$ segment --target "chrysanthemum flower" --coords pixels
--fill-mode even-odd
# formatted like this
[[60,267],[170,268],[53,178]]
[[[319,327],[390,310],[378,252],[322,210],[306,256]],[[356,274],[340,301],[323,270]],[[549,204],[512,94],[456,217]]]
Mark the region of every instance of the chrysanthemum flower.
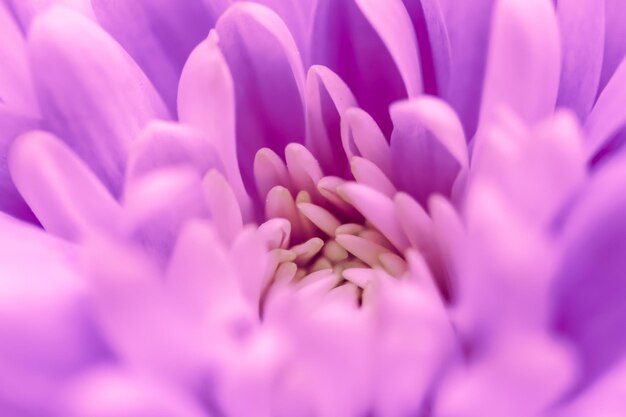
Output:
[[626,75],[622,34],[626,8],[617,0],[481,0],[462,2],[429,0],[177,1],[5,1],[0,4],[0,55],[7,64],[0,73],[0,358],[0,414],[10,416],[391,416],[618,416],[624,409],[626,311],[623,303],[626,239],[621,192],[626,182],[622,143],[626,114],[621,104]]

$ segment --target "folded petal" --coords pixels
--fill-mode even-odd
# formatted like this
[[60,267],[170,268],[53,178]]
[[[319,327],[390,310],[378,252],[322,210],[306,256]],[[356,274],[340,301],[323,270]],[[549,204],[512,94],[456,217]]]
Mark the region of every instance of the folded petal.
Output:
[[493,24],[480,116],[480,124],[489,123],[501,107],[508,107],[519,115],[525,123],[533,123],[552,113],[555,107],[559,85],[561,57],[558,28],[552,4],[545,0],[503,0],[498,2],[494,12]]
[[599,96],[585,123],[586,139],[586,146],[589,159],[598,158],[614,152],[614,147],[619,147],[623,144],[620,141],[614,142],[626,125],[626,110],[622,104],[626,96],[624,88],[626,88],[626,59],[624,59],[617,68],[606,86],[602,91]]
[[51,233],[69,240],[78,241],[95,232],[104,232],[109,233],[116,230],[120,212],[119,204],[93,173],[66,145],[53,135],[40,131],[31,131],[17,139],[11,149],[9,157],[9,167],[13,181],[20,193],[46,230]]
[[84,283],[76,271],[77,266],[73,262],[77,255],[74,247],[37,229],[0,213],[0,339],[0,414],[8,416],[51,415],[57,399],[70,376],[84,367],[107,358],[108,353],[96,335],[87,301],[88,297]]
[[463,130],[454,112],[443,101],[425,96],[420,98],[395,104],[390,108],[394,127],[391,143],[394,179],[399,189],[407,192],[425,207],[430,195],[436,192],[450,197],[453,184],[461,169],[468,166],[468,157]]
[[471,138],[476,130],[483,91],[484,79],[491,28],[492,14],[495,0],[476,0],[456,2],[445,7],[445,2],[442,7],[450,41],[450,84],[445,97],[458,114],[464,127],[467,138]]
[[624,277],[626,242],[626,224],[623,213],[626,208],[626,202],[621,191],[626,183],[626,170],[622,161],[608,164],[596,175],[564,221],[559,240],[564,249],[564,254],[560,263],[554,288],[554,323],[559,331],[576,344],[580,351],[584,372],[582,380],[588,382],[612,367],[618,359],[622,359],[626,343],[626,336],[623,330],[626,325],[626,308],[621,295],[626,289]]
[[0,211],[7,213],[15,217],[28,221],[36,223],[37,221],[31,210],[17,190],[11,178],[7,161],[9,150],[15,138],[27,131],[37,127],[39,121],[13,114],[0,106]]
[[224,170],[219,156],[216,150],[202,132],[192,127],[176,123],[156,121],[149,123],[132,144],[130,149],[126,177],[126,181],[132,181],[143,175],[162,168],[187,165],[194,168],[201,177],[211,169]]
[[622,60],[626,55],[626,28],[623,23],[626,18],[626,4],[620,0],[604,0],[606,21],[603,60],[600,84],[600,91],[604,88],[611,78]]
[[226,60],[234,82],[236,110],[236,133],[237,155],[244,182],[251,194],[254,190],[253,163],[256,152],[263,147],[267,147],[281,154],[285,146],[291,142],[305,142],[305,126],[303,102],[304,90],[304,72],[297,48],[287,28],[280,18],[268,8],[252,3],[235,3],[221,17],[215,27],[220,38],[219,46]]
[[59,136],[92,168],[97,175],[114,194],[119,195],[129,144],[149,119],[168,117],[166,108],[150,82],[128,54],[105,32],[96,24],[77,13],[61,7],[55,7],[35,20],[29,34],[29,50],[32,64],[35,86],[46,127]]
[[418,51],[407,11],[400,0],[368,2],[357,0],[321,0],[318,5],[312,36],[312,63],[325,65],[339,75],[353,92],[360,106],[378,122],[386,136],[391,130],[388,108],[391,102],[421,93],[421,80],[418,57]]
[[38,108],[30,74],[25,38],[13,17],[7,4],[0,2],[0,37],[2,41],[0,45],[0,60],[3,64],[0,73],[0,106],[5,107],[16,113],[26,116],[37,116]]
[[315,65],[310,68],[307,74],[306,92],[307,112],[307,137],[306,144],[318,161],[327,175],[335,175],[345,177],[348,172],[347,158],[342,158],[341,119],[347,109],[356,105],[356,100],[350,90],[340,78],[331,70],[323,66]]
[[175,0],[148,0],[116,2],[105,0],[93,0],[92,4],[95,15],[100,25],[106,30],[120,43],[147,75],[168,106],[171,113],[175,114],[178,83],[181,72],[190,52],[206,36],[218,17],[212,14],[201,0],[187,0],[183,2]]
[[451,59],[449,34],[440,0],[402,0],[411,18],[419,47],[421,69],[425,94],[429,94],[446,96],[449,87]]
[[605,26],[605,9],[604,2],[591,0],[582,1],[564,0],[557,3],[557,11],[562,47],[562,67],[557,105],[571,108],[583,122],[596,99],[602,69]]

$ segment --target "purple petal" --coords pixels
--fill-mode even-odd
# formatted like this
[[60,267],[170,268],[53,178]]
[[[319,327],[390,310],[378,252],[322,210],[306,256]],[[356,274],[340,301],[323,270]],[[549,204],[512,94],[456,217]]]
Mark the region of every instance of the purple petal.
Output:
[[621,132],[626,124],[626,108],[623,104],[626,96],[626,59],[619,65],[610,80],[599,96],[585,123],[586,139],[587,140],[586,147],[590,158],[597,156],[599,152],[603,152],[605,147],[610,147],[613,139]]
[[604,48],[602,70],[599,89],[603,90],[617,69],[621,61],[626,55],[626,26],[624,22],[626,18],[626,4],[621,0],[604,0],[606,21]]
[[449,197],[454,182],[461,169],[467,166],[467,152],[462,128],[454,112],[442,101],[425,96],[418,99],[398,103],[392,106],[391,111],[394,127],[391,143],[391,148],[395,181],[399,189],[408,192],[425,208],[430,194],[439,193]]
[[36,223],[37,221],[31,210],[20,195],[16,188],[10,176],[7,160],[10,147],[17,136],[27,131],[37,127],[38,121],[14,115],[0,107],[0,210],[13,216],[27,221]]
[[626,325],[626,307],[622,295],[626,289],[624,274],[626,266],[626,225],[623,214],[626,209],[626,200],[621,197],[626,183],[626,171],[623,159],[603,168],[589,184],[583,195],[566,219],[565,226],[560,235],[560,242],[564,248],[564,254],[558,273],[555,287],[554,318],[557,328],[568,338],[575,342],[580,350],[587,382],[605,371],[621,358],[626,347],[626,334],[623,330]]
[[200,43],[192,52],[184,67],[179,86],[178,95],[178,111],[181,122],[189,124],[199,129],[216,149],[224,166],[224,171],[236,193],[242,209],[247,212],[249,204],[249,199],[242,180],[242,176],[237,159],[237,148],[235,128],[235,94],[232,77],[225,60],[218,46],[218,37],[216,32],[212,31],[207,39]]
[[46,230],[51,233],[73,241],[84,239],[89,233],[97,230],[109,232],[116,229],[116,223],[120,208],[112,196],[83,162],[62,142],[51,134],[39,131],[34,131],[25,134],[16,140],[10,151],[9,164],[12,179],[20,193]]
[[236,3],[227,10],[218,21],[216,28],[220,38],[219,46],[231,71],[235,89],[237,146],[237,154],[244,182],[251,194],[254,190],[253,163],[256,152],[263,147],[267,147],[281,154],[287,143],[294,142],[305,142],[305,126],[303,102],[304,88],[304,72],[296,46],[285,25],[275,13],[265,7],[252,3]]
[[376,164],[387,176],[391,176],[391,154],[389,145],[385,137],[376,123],[369,114],[359,108],[349,108],[341,118],[341,138],[343,146],[343,151],[350,160],[354,156],[361,156]]
[[576,0],[562,0],[558,2],[557,13],[561,37],[563,60],[557,105],[571,108],[576,113],[580,120],[584,121],[596,98],[602,66],[603,56],[605,12],[604,3],[593,0],[580,1]]
[[0,73],[0,108],[6,107],[12,111],[25,116],[38,116],[38,108],[30,74],[26,44],[24,37],[13,18],[10,11],[4,3],[0,3],[0,39],[0,60],[3,64]]
[[155,118],[167,118],[167,112],[160,98],[146,77],[119,45],[94,23],[79,14],[60,7],[55,7],[34,20],[29,36],[29,46],[35,84],[46,128],[58,135],[86,162],[113,193],[119,194],[128,147],[132,140],[148,120]]
[[94,18],[90,0],[4,0],[7,5],[13,12],[20,24],[23,31],[27,33],[34,19],[39,15],[45,12],[54,5],[61,5],[72,9],[90,18]]
[[451,59],[450,46],[450,41],[441,5],[439,0],[402,0],[411,18],[418,43],[424,88],[424,92],[429,94],[446,96],[449,88]]
[[553,113],[556,102],[559,83],[561,60],[558,27],[553,7],[549,2],[542,0],[503,0],[498,3],[494,12],[494,18],[486,72],[484,90],[481,107],[480,124],[489,123],[502,107],[507,107],[517,113],[525,123],[533,123]]
[[167,104],[172,115],[176,113],[176,99],[179,77],[189,54],[196,45],[207,36],[217,17],[206,8],[202,0],[187,0],[183,2],[176,0],[148,0],[113,2],[106,0],[93,0],[92,4],[97,21],[119,42],[143,70]]
[[343,152],[341,136],[341,118],[347,109],[356,105],[356,101],[352,93],[342,80],[333,72],[326,67],[315,65],[310,68],[307,75],[306,93],[307,107],[307,138],[306,145],[320,163],[326,175],[348,176],[349,169],[346,158],[341,157]]
[[365,2],[354,0],[321,0],[318,6],[312,37],[312,63],[325,65],[339,75],[352,90],[360,106],[378,122],[386,136],[391,132],[391,126],[388,109],[391,102],[417,94],[421,91],[421,79],[419,72],[418,52],[408,13],[399,0],[392,0],[390,4],[385,3],[388,9],[381,13],[378,9],[380,2]]
[[7,416],[48,416],[68,377],[75,372],[94,361],[106,359],[102,344],[94,337],[94,329],[86,306],[87,296],[83,282],[70,260],[77,256],[75,247],[0,213],[0,339],[0,414]]
[[473,136],[477,128],[480,105],[482,99],[484,75],[486,67],[488,46],[494,0],[476,0],[472,1],[445,2],[442,6],[450,40],[450,51],[451,55],[450,68],[450,84],[445,97],[459,115],[463,125],[468,139]]
[[126,181],[132,181],[152,171],[168,167],[188,165],[193,166],[201,177],[212,168],[224,171],[220,158],[216,150],[200,131],[188,126],[175,123],[156,121],[149,123],[133,143],[130,149],[126,175]]

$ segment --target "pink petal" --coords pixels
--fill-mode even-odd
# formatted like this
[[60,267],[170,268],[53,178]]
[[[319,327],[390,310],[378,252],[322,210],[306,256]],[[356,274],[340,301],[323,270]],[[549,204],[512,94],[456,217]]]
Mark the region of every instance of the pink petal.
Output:
[[516,112],[526,123],[533,123],[552,113],[556,103],[559,84],[561,57],[558,27],[552,3],[542,0],[504,0],[497,3],[495,10],[485,80],[484,91],[481,106],[480,123],[485,124],[491,122],[501,107],[505,106]]
[[604,48],[602,68],[599,90],[603,90],[617,69],[618,66],[626,55],[626,28],[623,23],[626,16],[626,4],[620,0],[604,0],[606,23],[604,40]]
[[307,136],[306,145],[320,163],[327,175],[346,176],[348,169],[346,161],[342,156],[341,123],[342,117],[348,108],[356,106],[356,100],[350,90],[336,74],[326,67],[319,65],[314,65],[309,70],[307,74],[306,94],[307,108]]
[[32,131],[18,138],[12,147],[9,157],[9,166],[13,182],[46,230],[65,239],[77,241],[96,231],[108,233],[116,231],[120,213],[119,205],[90,169],[63,143],[51,134],[39,131]]
[[113,2],[106,0],[91,0],[93,10],[99,24],[119,42],[146,74],[168,106],[171,113],[175,115],[178,83],[183,67],[192,49],[207,35],[217,16],[210,13],[201,0],[187,0],[183,2],[175,0],[143,0],[128,2]]
[[55,7],[35,20],[29,34],[29,46],[35,86],[46,126],[61,138],[83,159],[114,194],[119,194],[129,144],[149,119],[169,117],[163,103],[149,81],[132,60],[112,38],[97,25],[79,14],[60,7]]
[[354,156],[351,160],[352,173],[356,181],[361,184],[366,185],[382,193],[388,197],[392,198],[397,191],[394,186],[384,173],[372,162],[363,158]]
[[605,36],[605,3],[592,0],[580,1],[564,0],[557,3],[557,15],[561,37],[563,60],[557,105],[570,108],[576,113],[580,120],[584,121],[595,101],[597,95],[603,59],[603,49]]
[[372,117],[364,111],[358,108],[351,108],[346,111],[341,120],[341,137],[345,154],[350,158],[354,156],[361,156],[375,163],[387,176],[391,176],[391,155],[388,142],[378,126]]
[[254,181],[252,173],[253,163],[256,152],[263,147],[267,147],[281,154],[286,145],[291,142],[303,142],[305,138],[304,101],[304,72],[298,51],[292,38],[282,20],[270,9],[255,3],[234,3],[220,18],[215,28],[220,37],[219,46],[230,69],[234,83],[236,110],[237,155],[244,182],[249,191],[253,191]]
[[217,171],[212,170],[204,177],[202,186],[212,220],[220,237],[228,244],[232,243],[243,228],[243,220],[241,210],[233,190],[225,179]]

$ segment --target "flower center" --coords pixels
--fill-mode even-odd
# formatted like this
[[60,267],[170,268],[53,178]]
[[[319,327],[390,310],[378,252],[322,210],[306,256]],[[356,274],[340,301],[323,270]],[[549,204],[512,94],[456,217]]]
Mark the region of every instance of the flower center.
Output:
[[290,144],[286,149],[286,166],[275,153],[267,149],[260,150],[255,162],[255,175],[260,194],[264,197],[266,222],[258,229],[267,236],[273,261],[263,300],[271,290],[272,286],[285,283],[303,285],[321,280],[325,281],[330,290],[342,286],[348,286],[354,289],[356,301],[360,306],[363,289],[372,278],[372,274],[381,271],[398,278],[408,269],[401,251],[354,206],[346,190],[346,185],[355,183],[338,177],[324,176],[315,158],[302,145]]

